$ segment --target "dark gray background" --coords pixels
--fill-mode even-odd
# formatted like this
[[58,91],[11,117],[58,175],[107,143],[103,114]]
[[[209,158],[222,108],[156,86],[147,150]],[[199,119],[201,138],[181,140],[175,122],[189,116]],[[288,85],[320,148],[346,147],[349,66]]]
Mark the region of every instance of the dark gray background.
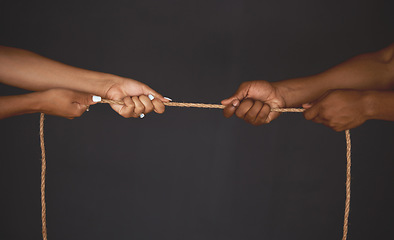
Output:
[[[96,105],[79,119],[69,120],[48,116],[46,123],[46,138],[48,165],[47,195],[49,239],[220,239],[341,239],[345,191],[345,148],[344,133],[337,133],[323,126],[304,120],[301,114],[285,114],[268,126],[254,127],[234,118],[229,120],[222,117],[221,110],[169,109],[162,115],[150,114],[144,119],[122,119],[106,105]],[[319,73],[357,54],[378,50],[394,42],[394,18],[390,1],[320,1],[312,0],[260,1],[184,1],[99,1],[2,1],[0,9],[0,44],[27,49],[74,66],[126,76],[146,83],[161,93],[178,101],[216,103],[232,94],[242,81],[261,79],[273,81]],[[353,143],[352,194],[350,218],[349,239],[393,239],[394,123],[381,121],[370,121],[352,131]],[[39,113],[1,120],[0,188],[0,239],[40,239],[40,156],[38,132]],[[27,91],[0,85],[0,95],[20,94]]]

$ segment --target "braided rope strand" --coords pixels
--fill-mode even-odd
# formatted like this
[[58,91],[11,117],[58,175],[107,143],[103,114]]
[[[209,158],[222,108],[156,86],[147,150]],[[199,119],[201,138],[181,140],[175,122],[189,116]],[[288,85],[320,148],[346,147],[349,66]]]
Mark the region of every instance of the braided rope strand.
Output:
[[346,142],[346,157],[347,161],[346,172],[346,192],[345,209],[344,216],[343,235],[342,240],[346,240],[348,231],[348,221],[350,209],[351,183],[351,143],[350,130],[346,130],[345,132]]
[[[173,102],[165,102],[164,105],[167,106],[176,107],[197,108],[219,109],[223,109],[227,106],[219,104],[214,104],[194,103]],[[304,112],[305,110],[306,109],[300,108],[273,108],[272,107],[271,112]],[[120,105],[124,105],[123,101],[104,99],[98,103],[116,104]]]
[[45,149],[44,132],[44,126],[45,114],[41,112],[40,117],[40,132],[39,130],[40,136],[41,157],[41,212],[42,230],[42,234],[43,240],[47,240],[47,236],[46,215],[46,207],[45,194],[46,166],[46,153]]
[[[41,161],[41,210],[42,232],[43,240],[47,240],[46,213],[45,190],[46,159],[44,137],[44,124],[45,114],[41,112],[40,119],[40,142],[42,158]],[[350,189],[351,183],[351,140],[350,131],[346,129],[345,133],[346,141],[346,157],[347,161],[346,172],[346,194],[344,215],[343,234],[342,240],[346,240],[348,232],[348,223],[350,208],[350,199],[351,193]],[[164,105],[174,107],[200,108],[213,109],[224,109],[225,105],[215,104],[191,103],[169,102],[168,103],[164,103]],[[292,112],[301,113],[306,110],[302,108],[272,108],[271,111],[274,112],[279,112],[283,113],[288,112]],[[102,99],[100,103],[115,104],[124,105],[124,101],[119,101],[106,99]]]

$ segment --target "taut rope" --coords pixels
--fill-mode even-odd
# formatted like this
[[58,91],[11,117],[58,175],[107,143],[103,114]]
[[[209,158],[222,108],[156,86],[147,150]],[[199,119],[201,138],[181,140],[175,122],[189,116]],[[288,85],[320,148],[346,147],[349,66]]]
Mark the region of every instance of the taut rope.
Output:
[[[41,209],[42,231],[43,240],[47,240],[46,213],[45,190],[45,185],[46,163],[46,159],[44,137],[44,124],[45,114],[41,112],[40,119],[40,142],[42,158],[41,161]],[[348,231],[348,222],[350,207],[350,199],[351,191],[350,193],[351,177],[351,144],[350,131],[346,129],[345,133],[346,139],[346,156],[347,160],[346,177],[346,194],[344,215],[343,234],[342,240],[346,240]],[[215,104],[191,103],[172,102],[168,102],[163,105],[175,107],[199,108],[220,109],[225,109],[225,105]],[[302,108],[272,108],[270,112],[296,112],[300,113],[306,110]],[[124,105],[124,102],[120,101],[110,100],[106,99],[102,99],[101,103],[115,104]]]

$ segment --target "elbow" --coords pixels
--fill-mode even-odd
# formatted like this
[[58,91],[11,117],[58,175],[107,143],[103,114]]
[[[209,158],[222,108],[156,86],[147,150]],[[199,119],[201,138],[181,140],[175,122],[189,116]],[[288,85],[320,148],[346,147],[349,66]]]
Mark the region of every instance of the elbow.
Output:
[[394,60],[394,43],[384,49],[380,51],[381,55],[381,58],[384,63],[389,64],[393,64]]
[[384,66],[388,82],[388,87],[390,90],[394,90],[394,43],[376,53],[379,58],[379,60]]
[[394,44],[392,44],[388,47],[389,49],[389,53],[387,54],[386,61],[387,66],[389,74],[390,84],[390,89],[393,90],[394,90]]

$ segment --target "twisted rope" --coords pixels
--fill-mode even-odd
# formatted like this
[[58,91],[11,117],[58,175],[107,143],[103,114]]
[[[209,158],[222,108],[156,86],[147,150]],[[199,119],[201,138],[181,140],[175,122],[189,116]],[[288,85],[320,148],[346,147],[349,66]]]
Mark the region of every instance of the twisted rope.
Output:
[[[223,109],[227,106],[219,104],[213,104],[193,103],[173,102],[165,102],[164,105],[167,106],[176,107],[197,108],[219,109]],[[271,112],[304,112],[305,110],[306,109],[300,108],[273,108],[272,107]],[[98,103],[116,104],[120,105],[124,105],[123,101],[104,99]]]
[[[44,137],[44,113],[41,113],[40,118],[40,142],[42,158],[41,161],[41,210],[42,230],[42,234],[43,240],[47,240],[46,213],[45,190],[46,159]],[[348,222],[350,207],[350,197],[351,193],[350,189],[351,181],[351,142],[350,131],[346,129],[345,133],[346,141],[346,157],[347,161],[346,172],[346,194],[344,215],[343,234],[342,240],[346,240],[348,231]],[[168,102],[163,105],[174,107],[200,108],[217,109],[224,109],[225,105],[215,104],[191,103],[172,102]],[[274,112],[295,112],[300,113],[306,110],[302,108],[272,108],[271,111]],[[100,103],[115,104],[124,105],[124,101],[119,101],[106,99],[102,99]]]
[[44,137],[44,126],[45,114],[41,112],[40,117],[40,136],[41,158],[41,212],[42,230],[42,234],[43,240],[47,240],[47,235],[46,216],[46,211],[45,190],[46,170],[46,155]]

